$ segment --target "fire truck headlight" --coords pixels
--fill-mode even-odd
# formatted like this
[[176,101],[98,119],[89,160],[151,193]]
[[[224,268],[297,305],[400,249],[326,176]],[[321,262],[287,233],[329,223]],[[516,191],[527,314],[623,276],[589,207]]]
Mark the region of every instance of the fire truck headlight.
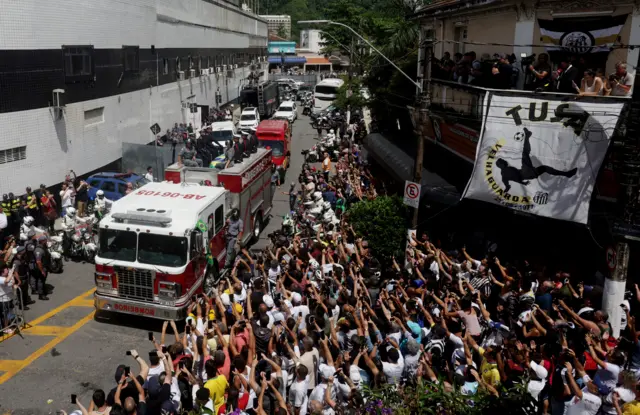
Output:
[[103,294],[117,294],[117,289],[114,289],[112,285],[112,278],[111,274],[101,273],[95,273],[95,277],[96,291]]
[[181,294],[181,288],[180,284],[173,282],[159,282],[159,287],[158,296],[165,299],[169,299],[174,300],[178,298]]

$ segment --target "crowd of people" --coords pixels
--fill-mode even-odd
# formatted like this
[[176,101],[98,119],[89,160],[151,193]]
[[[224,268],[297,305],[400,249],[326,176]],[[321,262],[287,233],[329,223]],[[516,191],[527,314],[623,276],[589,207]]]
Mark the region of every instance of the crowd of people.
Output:
[[555,65],[551,62],[550,55],[543,53],[518,60],[514,54],[497,53],[493,55],[484,52],[479,58],[475,52],[455,53],[452,59],[450,52],[445,52],[441,60],[434,60],[432,77],[480,87],[503,89],[517,88],[520,83],[528,90],[547,92],[558,92],[591,96],[631,96],[634,78],[627,70],[626,62],[616,62],[615,72],[607,76],[604,69],[596,69],[590,68],[584,57],[565,56]]
[[149,333],[150,354],[128,351],[131,360],[116,367],[112,391],[97,390],[86,408],[78,401],[78,414],[256,414],[336,414],[364,412],[368,391],[390,386],[400,393],[409,386],[428,392],[430,385],[442,385],[447,393],[463,395],[470,406],[480,398],[499,402],[505,391],[519,386],[525,389],[521,413],[561,415],[639,414],[640,343],[633,312],[640,297],[639,287],[622,305],[621,335],[614,337],[608,315],[602,309],[603,288],[583,283],[580,277],[534,264],[502,262],[494,253],[469,253],[462,247],[444,246],[424,234],[411,240],[405,256],[386,263],[378,258],[363,235],[357,234],[350,225],[349,206],[356,201],[377,198],[376,181],[357,155],[357,148],[342,142],[339,161],[325,175],[305,165],[301,189],[294,183],[289,193],[292,214],[317,217],[313,231],[275,239],[273,245],[261,252],[240,251],[226,275],[211,292],[193,296],[185,322],[165,322],[159,340]]

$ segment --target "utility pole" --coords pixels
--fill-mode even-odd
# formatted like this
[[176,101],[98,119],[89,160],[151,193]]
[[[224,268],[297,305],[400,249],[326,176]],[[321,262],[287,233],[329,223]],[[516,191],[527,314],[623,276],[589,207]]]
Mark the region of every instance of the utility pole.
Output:
[[[431,99],[430,83],[431,81],[431,61],[434,39],[423,39],[421,35],[420,40],[424,45],[422,61],[424,62],[424,78],[422,93],[420,97],[418,95],[420,116],[418,122],[425,120],[429,122]],[[417,141],[417,148],[414,169],[414,182],[421,186],[422,173],[425,141],[421,134],[418,134]],[[419,203],[417,208],[413,208],[411,227],[408,232],[407,244],[409,244],[413,235],[415,235],[417,231],[419,215]]]

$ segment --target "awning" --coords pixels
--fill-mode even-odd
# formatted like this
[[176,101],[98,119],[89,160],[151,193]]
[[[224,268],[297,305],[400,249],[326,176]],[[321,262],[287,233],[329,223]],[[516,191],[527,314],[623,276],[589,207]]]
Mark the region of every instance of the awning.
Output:
[[306,60],[307,65],[330,65],[331,63],[329,60],[323,57],[307,57],[307,62]]
[[[379,133],[374,133],[369,135],[365,138],[364,145],[368,154],[372,158],[400,182],[404,185],[404,181],[409,180],[413,181],[414,157],[410,156]],[[432,201],[447,205],[452,205],[459,201],[461,196],[457,189],[440,176],[423,168],[422,172],[421,195],[421,199],[425,198]]]
[[[284,59],[284,63],[287,64],[304,64],[308,61],[305,57],[295,56],[285,56]],[[268,59],[268,63],[273,64],[282,64],[282,60],[280,56],[269,56]]]

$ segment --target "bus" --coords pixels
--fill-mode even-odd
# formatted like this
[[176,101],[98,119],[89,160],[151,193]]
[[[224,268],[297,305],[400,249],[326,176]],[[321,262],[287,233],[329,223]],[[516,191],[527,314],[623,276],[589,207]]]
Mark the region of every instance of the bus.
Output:
[[314,106],[313,111],[316,112],[324,110],[326,108],[336,99],[339,88],[344,85],[344,80],[336,78],[329,79],[325,79],[316,84],[314,91]]

